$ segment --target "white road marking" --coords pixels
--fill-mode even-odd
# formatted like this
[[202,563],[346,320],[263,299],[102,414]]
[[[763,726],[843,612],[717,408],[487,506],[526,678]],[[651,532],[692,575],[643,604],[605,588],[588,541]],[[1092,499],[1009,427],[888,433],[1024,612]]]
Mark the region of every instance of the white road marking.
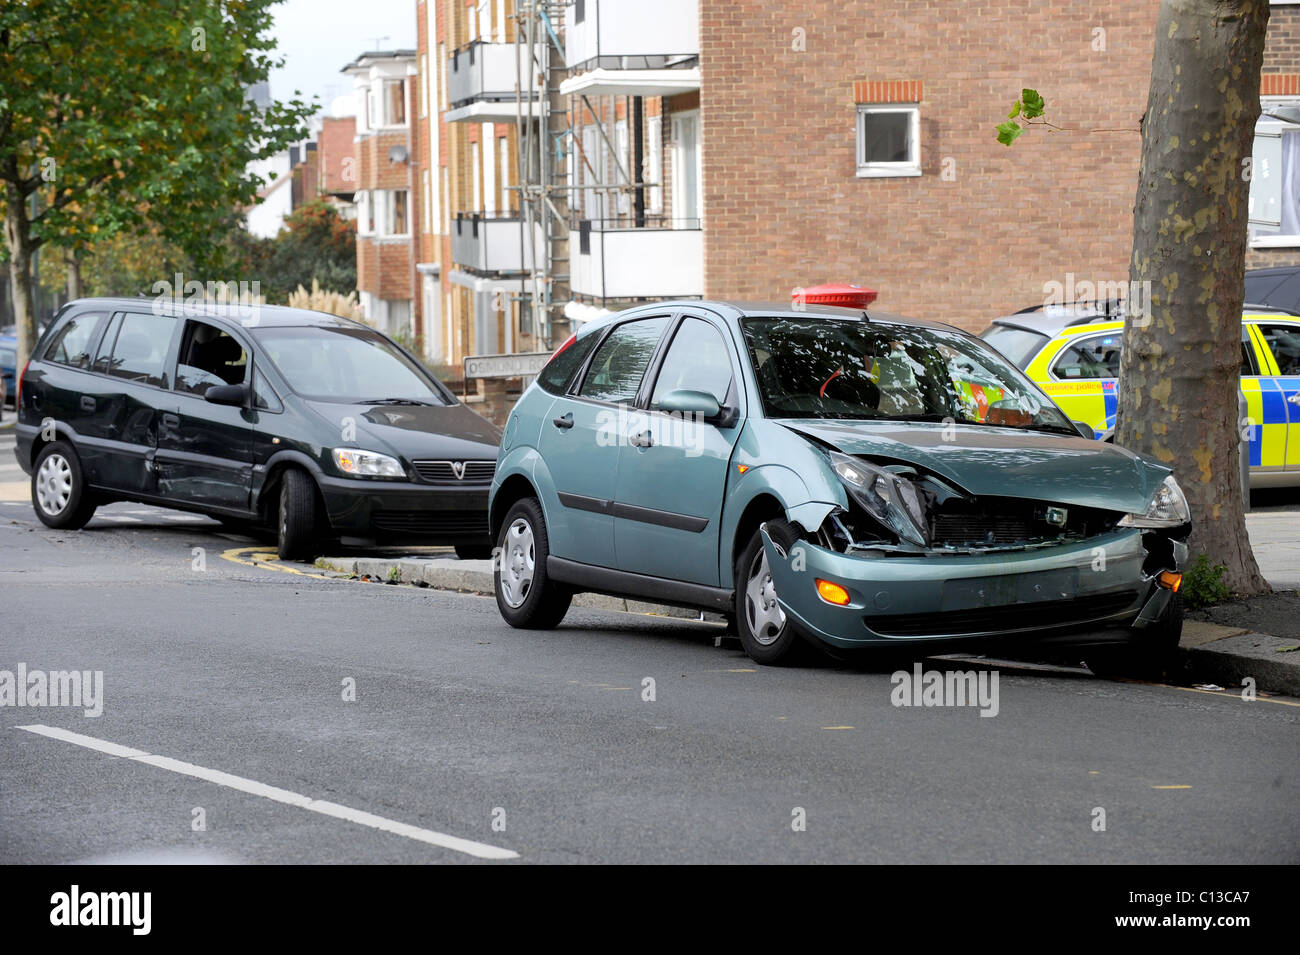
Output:
[[35,724],[15,728],[118,757],[125,758],[257,796],[430,844],[484,859],[502,860],[518,858],[518,852],[425,829],[324,800],[318,799],[216,770],[135,749],[92,737],[50,726]]
[[125,522],[132,523],[141,523],[143,519],[136,517],[117,514],[98,515],[99,520],[121,523]]

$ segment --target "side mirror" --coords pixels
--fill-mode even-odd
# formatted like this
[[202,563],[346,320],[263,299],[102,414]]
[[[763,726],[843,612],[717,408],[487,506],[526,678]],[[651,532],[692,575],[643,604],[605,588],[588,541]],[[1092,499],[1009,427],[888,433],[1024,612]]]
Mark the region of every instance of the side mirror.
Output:
[[652,406],[654,410],[698,416],[707,420],[716,418],[722,409],[714,396],[705,392],[683,389],[669,391]]
[[1082,437],[1092,440],[1096,440],[1097,436],[1095,431],[1091,426],[1086,423],[1075,420],[1072,424]]
[[204,399],[211,403],[230,406],[243,407],[247,405],[249,396],[249,388],[247,384],[241,384],[212,386],[204,392]]

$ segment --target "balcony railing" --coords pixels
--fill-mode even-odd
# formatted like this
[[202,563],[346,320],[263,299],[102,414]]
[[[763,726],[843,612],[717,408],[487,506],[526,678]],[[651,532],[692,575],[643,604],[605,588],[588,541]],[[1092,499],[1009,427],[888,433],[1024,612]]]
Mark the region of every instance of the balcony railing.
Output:
[[699,0],[575,0],[566,12],[566,66],[571,70],[602,68],[639,70],[668,68],[677,65],[693,64],[699,54]]
[[[471,106],[490,107],[496,112],[515,114],[516,86],[526,95],[526,81],[520,84],[516,44],[493,43],[477,40],[456,51],[449,57],[447,73],[448,101],[454,112],[462,112]],[[528,59],[523,63],[527,70]]]
[[[452,260],[458,267],[478,273],[520,273],[532,269],[531,253],[526,241],[521,251],[522,219],[516,214],[457,213],[452,228]],[[540,226],[534,225],[535,247],[544,258],[545,252]]]
[[622,221],[581,220],[569,236],[570,286],[575,296],[600,300],[690,298],[703,296],[703,235],[698,219],[676,220],[657,218],[649,225],[637,227]]

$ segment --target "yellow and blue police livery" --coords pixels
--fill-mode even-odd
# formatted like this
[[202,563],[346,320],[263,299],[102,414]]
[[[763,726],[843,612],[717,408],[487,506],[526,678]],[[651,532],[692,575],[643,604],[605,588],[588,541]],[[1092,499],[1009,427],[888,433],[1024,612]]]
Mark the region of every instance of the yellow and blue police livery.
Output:
[[[981,336],[1022,369],[1071,419],[1091,425],[1100,441],[1114,438],[1123,319],[1116,306],[1103,303],[1029,309],[995,321]],[[1300,315],[1248,304],[1244,309],[1241,338],[1241,387],[1246,399],[1251,487],[1300,485]]]

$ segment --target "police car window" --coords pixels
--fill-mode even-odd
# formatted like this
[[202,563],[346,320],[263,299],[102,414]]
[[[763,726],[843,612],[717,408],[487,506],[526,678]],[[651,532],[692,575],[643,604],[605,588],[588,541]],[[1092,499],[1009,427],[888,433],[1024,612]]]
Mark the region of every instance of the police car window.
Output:
[[1118,378],[1120,369],[1121,334],[1116,332],[1110,334],[1090,337],[1074,343],[1062,350],[1052,369],[1058,379],[1067,380]]
[[1247,327],[1243,323],[1241,337],[1241,361],[1240,376],[1256,376],[1260,373],[1256,368],[1256,358]]
[[1271,352],[1278,367],[1280,376],[1300,376],[1300,325],[1269,325],[1259,324],[1258,327]]

